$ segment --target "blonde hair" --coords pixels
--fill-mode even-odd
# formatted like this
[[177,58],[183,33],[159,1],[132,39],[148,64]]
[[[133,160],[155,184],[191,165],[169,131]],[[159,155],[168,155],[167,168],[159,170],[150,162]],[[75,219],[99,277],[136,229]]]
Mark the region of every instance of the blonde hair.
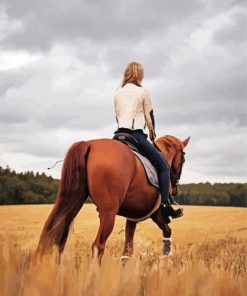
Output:
[[122,85],[123,86],[128,83],[133,83],[137,85],[137,86],[141,86],[141,83],[143,79],[144,75],[144,71],[143,67],[140,63],[134,62],[130,62],[125,69],[123,78]]

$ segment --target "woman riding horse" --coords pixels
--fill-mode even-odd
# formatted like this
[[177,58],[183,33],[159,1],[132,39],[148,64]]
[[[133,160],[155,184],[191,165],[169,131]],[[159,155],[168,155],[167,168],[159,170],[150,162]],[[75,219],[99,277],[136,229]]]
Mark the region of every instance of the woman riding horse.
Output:
[[144,132],[147,125],[149,132],[149,137],[151,141],[154,141],[156,137],[155,130],[155,123],[151,99],[148,91],[142,87],[141,83],[144,77],[144,70],[141,64],[136,62],[130,62],[125,69],[121,87],[118,88],[114,99],[116,119],[118,126],[118,130],[114,133],[126,133],[134,137],[137,142],[142,154],[144,154],[156,167],[158,174],[159,185],[161,196],[161,200],[162,212],[166,215],[175,218],[181,217],[183,213],[181,209],[175,210],[172,207],[169,200],[170,172],[170,168],[164,155],[157,150],[147,139],[147,134]]
[[137,222],[150,217],[162,231],[163,239],[163,255],[170,255],[171,230],[168,224],[170,222],[168,215],[174,218],[182,216],[182,210],[174,210],[169,203],[169,165],[171,169],[171,188],[175,192],[180,178],[184,161],[184,149],[187,145],[190,137],[182,141],[173,136],[164,136],[154,141],[160,152],[147,140],[147,136],[144,132],[145,123],[149,126],[151,140],[155,139],[154,122],[151,101],[147,91],[142,88],[143,70],[142,66],[136,63],[131,63],[126,69],[122,86],[117,92],[115,99],[116,113],[119,127],[118,131],[124,131],[130,133],[138,142],[143,154],[147,155],[151,161],[156,164],[159,174],[159,178],[162,201],[162,206],[157,209],[156,204],[159,199],[159,191],[148,182],[143,165],[130,149],[121,142],[107,138],[76,142],[69,149],[65,157],[56,202],[45,224],[41,234],[36,254],[41,256],[51,253],[55,244],[61,256],[64,249],[72,222],[89,196],[98,209],[100,222],[97,234],[91,248],[101,258],[104,252],[106,242],[113,229],[117,215],[126,217],[125,240],[123,255],[130,256],[133,252],[133,240]]

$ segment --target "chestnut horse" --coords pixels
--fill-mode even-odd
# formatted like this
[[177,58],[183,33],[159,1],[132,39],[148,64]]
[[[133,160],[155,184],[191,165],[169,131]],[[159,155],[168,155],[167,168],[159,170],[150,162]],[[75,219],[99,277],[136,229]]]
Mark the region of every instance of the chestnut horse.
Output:
[[[64,161],[59,189],[56,202],[44,226],[38,245],[37,252],[42,255],[51,251],[53,245],[57,245],[60,255],[65,246],[71,223],[83,205],[88,195],[96,206],[99,213],[100,224],[96,238],[92,246],[93,250],[97,251],[99,258],[103,255],[106,242],[113,229],[116,215],[127,217],[139,218],[149,214],[154,207],[159,195],[158,189],[148,183],[144,168],[140,161],[126,145],[118,141],[110,139],[96,139],[98,140],[83,141],[75,143],[71,146],[67,153]],[[165,136],[156,140],[154,144],[165,156],[171,168],[171,183],[173,191],[176,191],[184,160],[184,154],[183,150],[190,138],[182,141],[173,136]],[[126,230],[125,244],[123,254],[126,256],[131,255],[133,251],[133,239],[137,222],[126,219]],[[165,223],[159,208],[151,217],[153,220],[163,232],[163,237],[169,239],[171,235],[171,228]]]

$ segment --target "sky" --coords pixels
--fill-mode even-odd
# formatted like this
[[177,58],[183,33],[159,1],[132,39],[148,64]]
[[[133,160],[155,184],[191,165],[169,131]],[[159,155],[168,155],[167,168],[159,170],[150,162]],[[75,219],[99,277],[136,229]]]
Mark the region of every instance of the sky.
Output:
[[156,124],[156,132],[158,137],[170,134],[183,140],[190,136],[190,141],[186,149],[186,158],[181,183],[216,182],[245,182],[247,174],[247,144],[246,135],[247,115],[246,62],[247,10],[246,1],[226,0],[172,0],[131,0],[120,1],[112,0],[99,1],[91,0],[42,0],[0,0],[0,166],[8,165],[17,171],[33,170],[60,177],[61,163],[50,172],[46,169],[56,161],[62,159],[70,145],[76,141],[100,138],[111,138],[116,128],[113,100],[116,89],[120,83],[125,66],[129,61],[137,61],[143,64],[145,72],[143,85],[151,94]]

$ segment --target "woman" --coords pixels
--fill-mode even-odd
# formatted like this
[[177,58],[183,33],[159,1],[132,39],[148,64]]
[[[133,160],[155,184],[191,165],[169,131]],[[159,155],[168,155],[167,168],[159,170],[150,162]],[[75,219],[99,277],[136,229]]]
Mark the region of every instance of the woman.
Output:
[[136,139],[143,154],[155,165],[158,172],[159,185],[161,196],[161,204],[164,210],[163,212],[173,218],[177,218],[183,215],[180,209],[178,210],[174,210],[169,203],[170,168],[164,156],[148,141],[147,136],[144,132],[147,125],[149,132],[149,137],[151,141],[154,141],[156,136],[155,131],[155,123],[152,106],[150,95],[147,90],[143,88],[141,84],[144,76],[144,71],[142,65],[136,62],[130,62],[125,69],[122,85],[118,89],[114,98],[116,119],[118,124],[118,129],[115,133],[120,132],[124,132],[132,135]]

